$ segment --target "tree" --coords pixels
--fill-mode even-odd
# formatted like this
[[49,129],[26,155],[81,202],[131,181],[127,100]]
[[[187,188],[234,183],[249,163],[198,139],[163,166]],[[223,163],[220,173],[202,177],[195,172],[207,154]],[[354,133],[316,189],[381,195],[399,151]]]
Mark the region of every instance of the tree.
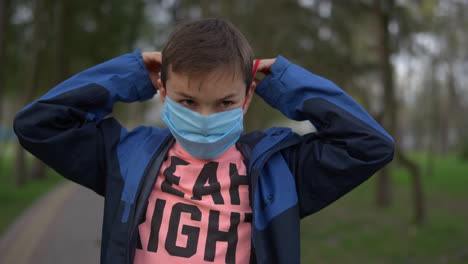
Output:
[[[375,15],[377,20],[378,34],[378,40],[380,63],[380,68],[382,76],[382,81],[384,89],[384,111],[385,113],[383,121],[387,130],[396,140],[396,156],[400,163],[409,170],[412,178],[412,186],[415,218],[414,219],[417,224],[422,224],[424,220],[424,209],[420,169],[416,163],[407,158],[398,146],[398,135],[396,130],[397,122],[398,108],[394,86],[393,67],[390,60],[392,53],[390,45],[390,37],[389,26],[392,14],[395,10],[395,4],[393,0],[384,0],[386,1],[375,0]],[[381,206],[388,206],[390,202],[389,193],[390,188],[389,183],[388,166],[382,169],[378,178],[377,203]]]
[[[10,0],[1,0],[0,3],[0,70],[0,95],[4,94],[3,93],[4,83],[4,70],[2,69],[6,68],[6,34],[8,27],[9,22],[9,18]],[[0,112],[2,109],[2,100],[0,100]],[[0,117],[0,122],[2,119],[0,115]]]
[[[31,101],[34,95],[34,90],[39,82],[40,58],[41,53],[48,43],[44,36],[46,35],[48,14],[46,7],[46,0],[37,0],[32,4],[34,5],[33,10],[34,22],[33,24],[30,53],[27,70],[29,78],[26,87],[23,89],[21,98],[20,105],[26,105],[27,102]],[[16,150],[16,155],[15,170],[17,174],[17,184],[22,185],[27,182],[30,175],[28,174],[25,154],[26,153],[22,146],[18,144]]]
[[[2,129],[3,119],[3,104],[5,81],[4,82],[6,71],[4,70],[7,66],[7,58],[6,54],[7,46],[6,48],[7,42],[7,31],[9,23],[10,13],[10,0],[0,0],[0,129]],[[0,157],[2,156],[3,144],[1,136],[3,132],[0,130]]]

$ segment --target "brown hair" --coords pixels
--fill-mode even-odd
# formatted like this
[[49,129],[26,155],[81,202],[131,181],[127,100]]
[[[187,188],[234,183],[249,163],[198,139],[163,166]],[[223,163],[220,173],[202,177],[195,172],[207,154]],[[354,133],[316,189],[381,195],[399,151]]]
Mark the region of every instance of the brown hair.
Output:
[[220,18],[208,18],[192,21],[187,21],[179,24],[169,38],[162,52],[162,57],[161,80],[165,88],[168,77],[169,65],[173,72],[186,74],[190,76],[197,74],[203,75],[211,72],[219,67],[224,67],[233,73],[233,79],[240,72],[246,85],[246,93],[253,79],[252,72],[253,51],[247,40],[239,30],[230,22]]

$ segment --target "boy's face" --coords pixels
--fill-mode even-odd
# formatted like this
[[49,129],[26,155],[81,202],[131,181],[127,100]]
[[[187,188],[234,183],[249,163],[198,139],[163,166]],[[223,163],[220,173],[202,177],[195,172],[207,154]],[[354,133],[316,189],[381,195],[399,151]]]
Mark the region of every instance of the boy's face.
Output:
[[203,115],[208,115],[233,109],[243,107],[243,115],[247,112],[248,106],[250,105],[256,84],[252,83],[246,96],[246,89],[244,80],[240,75],[234,76],[230,73],[222,69],[216,70],[202,76],[190,78],[186,75],[172,72],[171,67],[168,67],[168,78],[166,82],[166,87],[164,87],[160,79],[157,82],[161,100],[164,103],[166,96],[170,96],[171,100],[179,104]]

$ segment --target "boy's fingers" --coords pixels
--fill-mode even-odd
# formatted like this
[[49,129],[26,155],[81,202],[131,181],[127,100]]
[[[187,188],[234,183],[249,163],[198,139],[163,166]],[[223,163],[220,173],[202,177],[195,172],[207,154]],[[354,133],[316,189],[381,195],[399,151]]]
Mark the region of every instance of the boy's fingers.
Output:
[[[266,75],[270,74],[270,69],[273,64],[275,60],[276,59],[261,59],[259,64],[258,67],[257,71],[260,72],[264,73]],[[253,63],[255,64],[255,59]]]
[[[256,74],[257,73],[260,72],[264,74],[266,76],[270,74],[271,72],[271,68],[276,59],[263,59],[259,61]],[[258,86],[261,81],[262,80],[260,80],[254,76],[254,78],[253,82]],[[255,62],[256,60],[253,61],[254,69],[255,67]]]
[[161,52],[154,52],[154,57],[156,61],[160,64],[162,64],[162,56]]
[[159,72],[161,70],[162,60],[162,56],[161,52],[144,52],[143,55],[143,59],[144,57],[145,64],[148,70],[153,71]]
[[157,83],[159,78],[159,72],[161,71],[162,61],[162,54],[159,52],[146,52],[142,53],[146,69],[147,69],[150,78],[152,82],[155,89],[157,90],[158,88]]

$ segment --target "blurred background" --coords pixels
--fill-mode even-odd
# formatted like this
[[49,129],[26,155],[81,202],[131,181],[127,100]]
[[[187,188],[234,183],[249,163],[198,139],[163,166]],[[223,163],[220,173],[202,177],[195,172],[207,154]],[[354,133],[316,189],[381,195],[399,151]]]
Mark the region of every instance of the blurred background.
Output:
[[[209,17],[220,17],[230,20],[244,33],[254,49],[256,58],[270,58],[281,55],[314,73],[332,80],[360,103],[396,140],[395,160],[369,180],[330,206],[302,221],[302,263],[468,263],[468,117],[468,48],[468,0],[357,0],[341,1],[319,0],[239,0],[233,1],[125,0],[0,0],[0,248],[11,253],[0,253],[0,263],[82,263],[98,263],[102,209],[102,198],[84,188],[73,186],[21,148],[12,130],[12,121],[17,111],[65,79],[87,68],[138,48],[144,51],[160,51],[176,24],[182,20]],[[247,131],[276,126],[289,126],[302,135],[314,130],[309,123],[290,121],[268,106],[257,95],[245,120]],[[139,125],[161,125],[159,98],[142,103],[117,104],[112,115],[130,129]]]

